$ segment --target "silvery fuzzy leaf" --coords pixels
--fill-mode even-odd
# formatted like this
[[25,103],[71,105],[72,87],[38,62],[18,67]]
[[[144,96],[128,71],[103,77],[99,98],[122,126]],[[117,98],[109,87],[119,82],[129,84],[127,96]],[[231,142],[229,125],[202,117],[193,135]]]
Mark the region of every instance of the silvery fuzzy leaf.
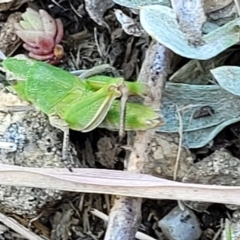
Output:
[[236,117],[238,118],[232,118],[226,121],[225,121],[218,125],[211,127],[198,130],[194,131],[186,132],[183,134],[183,143],[182,143],[184,147],[195,149],[196,148],[200,148],[205,146],[211,142],[217,135],[220,131],[221,131],[226,127],[232,124],[240,121],[240,117]]
[[177,54],[187,58],[197,59],[202,60],[206,60],[211,58],[217,55],[225,50],[231,46],[239,42],[239,33],[240,17],[228,23],[214,31],[202,37],[205,42],[205,44],[201,46],[195,46],[189,45],[178,25],[175,13],[171,8],[165,6],[155,5],[151,6],[145,6],[140,8],[140,21],[143,27],[148,34],[162,44]]
[[226,60],[232,53],[233,51],[229,49],[229,50],[226,51],[220,54],[215,57],[208,60],[203,61],[197,60],[191,60],[189,61],[175,72],[173,73],[169,79],[170,82],[181,83],[191,84],[198,85],[204,85],[209,84],[209,83],[213,78],[212,74],[211,74],[210,70],[216,67],[222,66]]
[[[177,109],[184,109],[179,113],[181,113],[183,125],[183,132],[187,132],[194,131],[210,127],[216,126],[230,119],[240,117],[240,98],[234,95],[223,89],[217,85],[195,85],[185,84],[171,83],[167,83],[165,89],[163,96],[162,103],[162,113],[166,121],[165,125],[163,125],[160,129],[161,132],[178,132],[179,128],[179,121],[177,113]],[[195,118],[196,113],[200,111],[204,107],[208,107],[213,108],[214,114],[209,114],[209,116],[203,117]]]
[[[217,85],[199,85],[172,83],[167,82],[162,101],[162,114],[165,120],[165,124],[156,131],[159,132],[178,133],[179,129],[179,119],[177,113],[177,109],[182,109],[180,112],[183,125],[183,146],[190,148],[199,148],[204,146],[210,142],[217,134],[227,126],[233,123],[240,121],[240,98],[237,96],[223,89]],[[194,118],[194,113],[205,106],[210,106],[214,111],[214,113],[204,117]]]
[[233,94],[239,96],[240,96],[240,67],[236,66],[222,66],[211,70],[211,72],[214,77],[217,81],[221,87]]
[[158,5],[170,6],[171,4],[169,0],[112,0],[116,3],[125,7],[131,8],[138,9],[142,6],[153,5],[157,4]]

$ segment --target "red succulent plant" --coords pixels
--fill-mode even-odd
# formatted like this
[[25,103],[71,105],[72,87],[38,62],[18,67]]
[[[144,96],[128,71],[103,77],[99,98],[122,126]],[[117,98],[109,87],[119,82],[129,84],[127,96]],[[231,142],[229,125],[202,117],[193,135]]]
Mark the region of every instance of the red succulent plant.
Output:
[[59,44],[63,37],[63,25],[60,19],[55,19],[48,14],[45,10],[39,10],[39,13],[31,8],[27,8],[26,12],[21,15],[23,19],[19,23],[15,23],[15,27],[17,36],[24,42],[23,46],[29,53],[29,57],[36,59],[36,60],[47,61],[50,63],[54,64],[58,63],[63,56],[64,51],[62,45]]

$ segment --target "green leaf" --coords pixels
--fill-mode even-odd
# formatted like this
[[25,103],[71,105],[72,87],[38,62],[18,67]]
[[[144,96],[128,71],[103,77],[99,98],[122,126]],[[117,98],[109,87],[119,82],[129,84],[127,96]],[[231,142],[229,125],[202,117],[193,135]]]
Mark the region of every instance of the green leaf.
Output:
[[205,44],[201,46],[197,46],[189,45],[178,25],[175,13],[171,8],[165,6],[155,5],[150,6],[145,6],[140,8],[140,21],[143,27],[148,34],[155,39],[160,43],[170,49],[177,54],[187,58],[197,59],[202,60],[206,60],[211,58],[217,55],[225,50],[231,46],[239,42],[239,31],[240,17],[228,23],[214,31],[202,37],[205,42]]

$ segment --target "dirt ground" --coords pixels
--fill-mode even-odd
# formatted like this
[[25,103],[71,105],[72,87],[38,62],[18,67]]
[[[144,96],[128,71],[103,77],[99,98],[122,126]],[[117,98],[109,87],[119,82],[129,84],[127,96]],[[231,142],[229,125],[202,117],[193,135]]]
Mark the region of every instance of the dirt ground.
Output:
[[[2,6],[10,9],[0,12],[1,30],[0,36],[1,42],[0,47],[5,53],[14,55],[25,52],[20,43],[19,39],[13,38],[11,26],[6,33],[4,26],[10,13],[24,12],[27,6],[37,9],[45,9],[52,17],[61,19],[64,26],[64,36],[62,41],[65,55],[61,62],[58,66],[69,71],[84,69],[88,69],[101,64],[109,64],[115,67],[124,78],[131,81],[137,78],[147,50],[151,41],[150,36],[138,37],[125,33],[115,16],[113,8],[120,9],[131,18],[138,22],[138,17],[129,9],[116,4],[104,13],[105,26],[98,25],[90,18],[83,1],[79,0],[63,1],[58,2],[47,0],[30,2],[16,1],[21,3],[14,6]],[[116,197],[102,194],[60,192],[54,191],[50,193],[32,189],[28,192],[12,187],[4,192],[4,199],[3,204],[0,208],[3,214],[14,219],[22,226],[28,228],[37,235],[51,239],[76,240],[104,239],[106,228],[106,222],[93,213],[93,209],[108,215]],[[211,145],[196,149],[187,149],[182,146],[181,159],[177,180],[181,181],[184,175],[186,182],[198,182],[208,184],[218,184],[223,177],[219,174],[214,176],[207,175],[212,154],[220,154],[215,157],[220,159],[226,152],[238,160],[240,156],[240,123],[235,123],[223,129],[214,139]],[[70,132],[72,160],[77,160],[76,166],[84,168],[91,168],[123,170],[125,165],[125,159],[128,151],[118,144],[118,133],[102,129],[96,129],[89,133],[83,133],[75,131]],[[148,167],[154,176],[172,179],[178,148],[178,134],[170,135],[158,133],[156,139],[149,145],[150,163]],[[199,221],[203,233],[201,239],[220,239],[220,235],[224,227],[224,219],[231,218],[238,209],[237,207],[229,207],[223,204],[195,205],[190,202],[185,203],[192,208]],[[177,201],[163,200],[144,200],[142,206],[142,218],[139,231],[143,232],[155,239],[165,239],[158,225],[158,221],[177,205]],[[19,240],[23,238],[18,231],[12,231],[8,224],[1,222],[0,227],[0,239]],[[233,65],[240,66],[239,59],[239,48],[234,45],[233,50],[224,61],[224,65]],[[171,76],[190,60],[175,55],[171,67]],[[29,206],[27,206],[14,200],[17,205],[10,207],[7,199],[22,197],[20,191],[24,191]],[[194,170],[186,175],[191,166],[196,163],[204,169],[206,174],[200,177]],[[55,131],[45,123],[46,119],[42,116],[31,114],[44,126],[45,132]],[[26,124],[34,131],[38,128],[33,125],[33,120]],[[45,167],[43,163],[37,163],[31,162],[30,166]],[[60,144],[57,139],[56,146],[48,146],[49,152]],[[53,166],[65,167],[59,163],[57,157]],[[23,167],[29,163],[18,160],[17,165],[24,163]],[[41,139],[40,133],[35,133],[34,137]],[[125,138],[121,144],[127,146],[127,138]],[[19,192],[14,197],[8,192]],[[238,174],[238,168],[230,172]],[[4,77],[2,73],[1,80],[2,85]],[[52,166],[49,162],[45,166]],[[57,137],[62,137],[62,132]],[[4,36],[8,36],[7,41]]]

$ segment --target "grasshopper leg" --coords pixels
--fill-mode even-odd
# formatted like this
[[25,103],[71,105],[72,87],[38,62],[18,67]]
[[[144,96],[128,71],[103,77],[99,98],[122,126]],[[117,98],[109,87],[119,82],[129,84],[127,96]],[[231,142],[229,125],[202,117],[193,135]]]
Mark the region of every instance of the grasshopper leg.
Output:
[[113,73],[113,75],[117,77],[118,75],[119,77],[119,74],[117,70],[112,66],[108,64],[101,64],[103,65],[99,65],[92,68],[88,70],[86,70],[78,76],[82,79],[86,79],[92,76],[98,75],[104,73],[104,72],[107,73]]
[[121,90],[122,95],[121,98],[120,116],[119,131],[119,137],[121,142],[124,136],[125,122],[126,110],[126,106],[129,94],[129,90],[128,89],[125,85],[124,82]]
[[63,120],[58,117],[59,116],[51,115],[53,116],[49,116],[49,120],[51,125],[63,131],[64,134],[63,139],[62,156],[62,160],[66,167],[72,172],[72,165],[70,161],[69,160],[68,152],[69,142],[69,127],[67,123]]
[[69,140],[69,127],[65,127],[64,130],[63,146],[62,149],[62,160],[65,164],[69,170],[69,171],[73,172],[72,171],[71,163],[69,161],[68,156],[69,158],[68,154]]

